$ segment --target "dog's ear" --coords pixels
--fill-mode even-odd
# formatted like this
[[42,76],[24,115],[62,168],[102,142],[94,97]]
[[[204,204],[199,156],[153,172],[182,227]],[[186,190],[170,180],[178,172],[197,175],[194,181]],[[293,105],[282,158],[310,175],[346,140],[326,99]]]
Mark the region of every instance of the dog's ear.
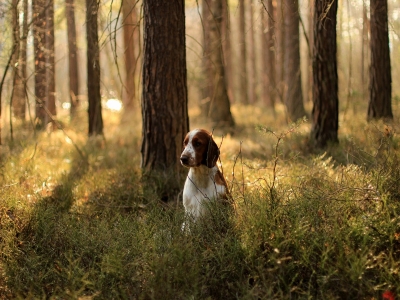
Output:
[[219,148],[213,139],[211,135],[210,134],[210,139],[208,145],[207,151],[204,153],[205,157],[206,165],[208,168],[211,168],[215,166],[220,154]]

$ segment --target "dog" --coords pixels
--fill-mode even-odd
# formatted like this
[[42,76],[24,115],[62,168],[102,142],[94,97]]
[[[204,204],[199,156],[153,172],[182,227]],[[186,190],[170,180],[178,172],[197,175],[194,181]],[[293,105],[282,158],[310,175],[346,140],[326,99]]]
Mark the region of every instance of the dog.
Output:
[[[213,139],[212,134],[206,130],[202,129],[195,129],[186,134],[183,144],[183,151],[180,157],[180,161],[183,166],[189,168],[189,171],[184,185],[183,194],[183,202],[186,217],[195,222],[207,213],[207,201],[222,199],[226,201],[228,198],[228,187],[223,175],[216,164],[220,154],[219,148]],[[186,226],[184,222],[183,227]]]

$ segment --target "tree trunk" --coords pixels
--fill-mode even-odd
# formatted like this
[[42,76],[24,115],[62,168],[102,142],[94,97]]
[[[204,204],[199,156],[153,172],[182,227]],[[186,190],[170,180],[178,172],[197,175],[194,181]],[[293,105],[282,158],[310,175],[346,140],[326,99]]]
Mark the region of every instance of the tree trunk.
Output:
[[234,121],[230,109],[230,102],[227,91],[225,73],[225,69],[223,63],[223,53],[221,37],[223,13],[221,0],[204,0],[202,13],[205,32],[204,37],[204,73],[206,84],[204,91],[206,100],[202,106],[202,111],[211,121],[213,127],[226,128],[230,131],[234,125]]
[[293,122],[300,118],[304,117],[306,115],[303,103],[302,85],[301,78],[300,55],[299,17],[298,0],[285,0],[286,9],[285,12],[285,56],[284,65],[285,63],[284,73],[286,89],[285,98],[285,103],[289,120]]
[[22,26],[23,36],[21,41],[22,45],[21,44],[20,62],[21,74],[23,82],[24,101],[23,104],[21,102],[21,119],[25,120],[26,116],[26,98],[27,82],[28,78],[27,73],[27,51],[28,35],[30,26],[28,26],[28,0],[23,0],[23,22]]
[[46,24],[46,0],[32,0],[33,24],[34,49],[35,73],[35,77],[34,81],[35,87],[35,94],[36,110],[35,108],[36,118],[35,123],[36,127],[40,129],[45,126],[46,118],[46,112],[45,108],[47,104],[46,97],[46,70],[45,66],[46,62],[45,56]]
[[46,5],[47,5],[46,14],[46,77],[46,92],[48,113],[46,115],[46,124],[53,121],[49,113],[53,116],[57,115],[56,114],[55,91],[55,63],[54,40],[54,0],[47,0]]
[[13,61],[14,70],[13,75],[13,87],[12,106],[14,115],[17,119],[21,120],[25,120],[25,93],[23,81],[23,60],[21,47],[24,43],[24,40],[21,40],[20,34],[19,13],[18,4],[19,0],[13,0],[12,5],[12,15],[13,37],[13,41],[16,50],[14,54]]
[[[239,78],[240,82],[239,86],[240,90],[240,100],[242,104],[249,104],[248,89],[248,82],[247,77],[248,79],[247,66],[247,55],[245,23],[245,0],[239,0],[239,40],[240,48],[239,71]],[[219,2],[225,0],[210,0],[213,2]]]
[[88,129],[89,136],[99,135],[103,135],[103,125],[102,112],[100,88],[100,63],[99,54],[98,31],[98,4],[97,0],[86,0],[86,19],[87,41],[87,77],[88,99],[88,109],[89,131]]
[[275,27],[275,23],[274,19],[275,11],[272,0],[264,0],[262,7],[262,18],[263,30],[261,31],[262,35],[263,53],[262,59],[263,63],[263,102],[271,108],[275,113],[276,89],[277,91],[276,80],[276,70],[275,66],[276,62]]
[[211,61],[210,54],[212,52],[212,48],[210,42],[211,33],[210,31],[212,27],[210,26],[210,22],[213,21],[213,16],[212,9],[209,4],[209,0],[202,0],[202,9],[201,13],[203,30],[203,55],[202,59],[203,65],[203,83],[201,87],[202,97],[200,104],[201,111],[203,116],[209,117],[209,109],[212,97],[214,93],[213,88],[214,79],[213,78],[213,62]]
[[65,11],[67,22],[68,49],[69,51],[69,88],[70,102],[71,106],[70,109],[70,113],[71,119],[75,117],[77,109],[79,105],[79,101],[78,97],[79,93],[79,79],[78,64],[77,41],[75,19],[75,9],[74,0],[65,0]]
[[125,70],[125,78],[123,90],[123,102],[126,110],[130,110],[134,107],[134,102],[136,99],[136,85],[135,81],[136,67],[136,58],[135,49],[137,45],[138,39],[135,38],[137,34],[138,30],[137,25],[138,21],[137,17],[136,6],[137,0],[124,0],[122,5],[123,24],[124,46]]
[[313,5],[311,2],[309,5],[309,10],[307,15],[308,23],[308,42],[307,63],[307,69],[306,90],[306,99],[304,99],[308,102],[312,102],[312,80],[313,82],[312,73],[312,61],[313,53],[312,55],[313,47]]
[[222,30],[223,56],[224,68],[226,76],[226,83],[228,96],[231,101],[235,102],[233,89],[234,85],[233,80],[234,80],[233,76],[232,65],[232,53],[231,38],[230,15],[229,4],[229,0],[222,1],[223,8]]
[[391,92],[392,88],[391,83],[391,71],[388,28],[388,11],[387,0],[370,0],[370,23],[371,39],[370,43],[371,47],[370,87],[370,98],[368,110],[368,119],[378,119],[382,118],[387,119],[393,119],[393,116],[391,104]]
[[367,68],[365,67],[368,56],[368,48],[369,44],[368,42],[369,22],[367,14],[367,6],[365,2],[365,0],[363,0],[363,21],[362,25],[361,46],[361,87],[362,99],[364,99],[364,97],[367,92],[367,85],[366,83],[368,75],[366,71]]
[[189,128],[188,120],[186,55],[185,40],[185,15],[184,0],[169,1],[159,0],[144,0],[144,48],[142,105],[143,127],[142,135],[143,139],[141,148],[142,160],[141,166],[147,170],[170,171],[179,175],[180,163],[179,159],[182,148],[182,142]]
[[285,98],[284,79],[284,57],[285,49],[284,45],[285,39],[284,40],[285,34],[285,28],[284,23],[285,9],[284,0],[280,0],[275,2],[277,4],[274,17],[275,21],[275,32],[276,40],[275,44],[276,68],[275,70],[276,74],[276,78],[277,94],[282,102],[283,102]]
[[338,85],[337,64],[336,21],[338,0],[315,0],[314,19],[313,61],[313,101],[312,118],[311,143],[317,147],[324,147],[329,143],[338,143]]
[[257,102],[257,93],[256,95],[257,87],[257,83],[256,60],[256,56],[255,35],[255,31],[254,14],[254,10],[253,8],[254,4],[253,0],[249,0],[248,3],[250,19],[250,27],[249,31],[250,35],[249,52],[250,52],[249,59],[249,72],[247,77],[249,78],[248,94],[249,96],[249,103],[253,104]]

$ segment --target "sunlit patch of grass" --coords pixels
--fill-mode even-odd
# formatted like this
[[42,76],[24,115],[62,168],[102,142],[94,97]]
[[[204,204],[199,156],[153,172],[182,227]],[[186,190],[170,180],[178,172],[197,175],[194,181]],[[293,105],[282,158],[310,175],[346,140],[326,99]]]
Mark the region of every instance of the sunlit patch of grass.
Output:
[[[231,136],[215,130],[214,136],[221,149],[221,163],[233,196],[235,211],[214,203],[210,205],[211,217],[192,227],[190,233],[181,230],[184,214],[180,199],[177,179],[166,172],[147,174],[140,169],[141,123],[139,113],[123,117],[117,113],[107,112],[105,119],[105,138],[86,139],[86,125],[78,121],[61,131],[38,134],[35,139],[26,134],[24,139],[15,139],[14,144],[2,156],[0,184],[2,200],[0,207],[0,298],[52,298],[75,299],[82,297],[101,299],[123,298],[146,299],[257,299],[286,298],[351,299],[380,298],[384,290],[399,295],[400,247],[400,172],[398,122],[366,122],[349,114],[341,126],[338,145],[332,145],[323,150],[310,149],[308,145],[309,121],[298,122],[296,126],[287,123],[282,107],[278,106],[276,115],[269,114],[262,108],[236,106],[232,107],[239,129]],[[212,130],[194,118],[192,126]]]
[[[398,279],[393,278],[393,269],[397,275],[400,264],[388,257],[400,255],[399,251],[395,250],[393,242],[400,223],[398,205],[394,201],[387,207],[388,197],[380,192],[373,174],[367,174],[357,166],[335,168],[328,158],[320,157],[294,180],[285,180],[275,188],[272,195],[268,189],[260,187],[250,190],[238,210],[237,226],[242,235],[243,246],[257,266],[252,272],[253,284],[262,291],[266,282],[274,291],[274,297],[285,297],[290,294],[322,298],[374,297],[377,291],[385,287],[392,289],[398,285]],[[382,256],[386,258],[380,260],[379,267],[372,262]]]

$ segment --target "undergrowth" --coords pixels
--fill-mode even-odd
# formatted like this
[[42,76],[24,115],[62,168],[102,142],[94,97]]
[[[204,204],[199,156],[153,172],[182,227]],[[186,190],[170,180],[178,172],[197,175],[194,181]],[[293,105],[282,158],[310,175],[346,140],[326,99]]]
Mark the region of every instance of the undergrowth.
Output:
[[67,128],[68,139],[63,132],[41,133],[35,138],[25,135],[2,147],[0,188],[1,192],[0,217],[0,299],[290,299],[381,299],[384,292],[400,295],[400,158],[398,124],[353,122],[347,127],[343,124],[339,145],[332,145],[322,151],[309,148],[307,143],[309,126],[307,121],[275,129],[276,120],[256,118],[262,126],[249,122],[245,115],[235,115],[240,130],[235,136],[215,137],[221,146],[221,162],[234,199],[235,211],[229,211],[215,203],[210,208],[212,214],[207,221],[192,227],[189,234],[181,230],[184,217],[179,190],[173,189],[177,184],[169,174],[143,174],[140,168],[140,129],[137,120],[120,122],[118,115],[113,114],[106,119],[106,138],[87,140],[79,124]]

